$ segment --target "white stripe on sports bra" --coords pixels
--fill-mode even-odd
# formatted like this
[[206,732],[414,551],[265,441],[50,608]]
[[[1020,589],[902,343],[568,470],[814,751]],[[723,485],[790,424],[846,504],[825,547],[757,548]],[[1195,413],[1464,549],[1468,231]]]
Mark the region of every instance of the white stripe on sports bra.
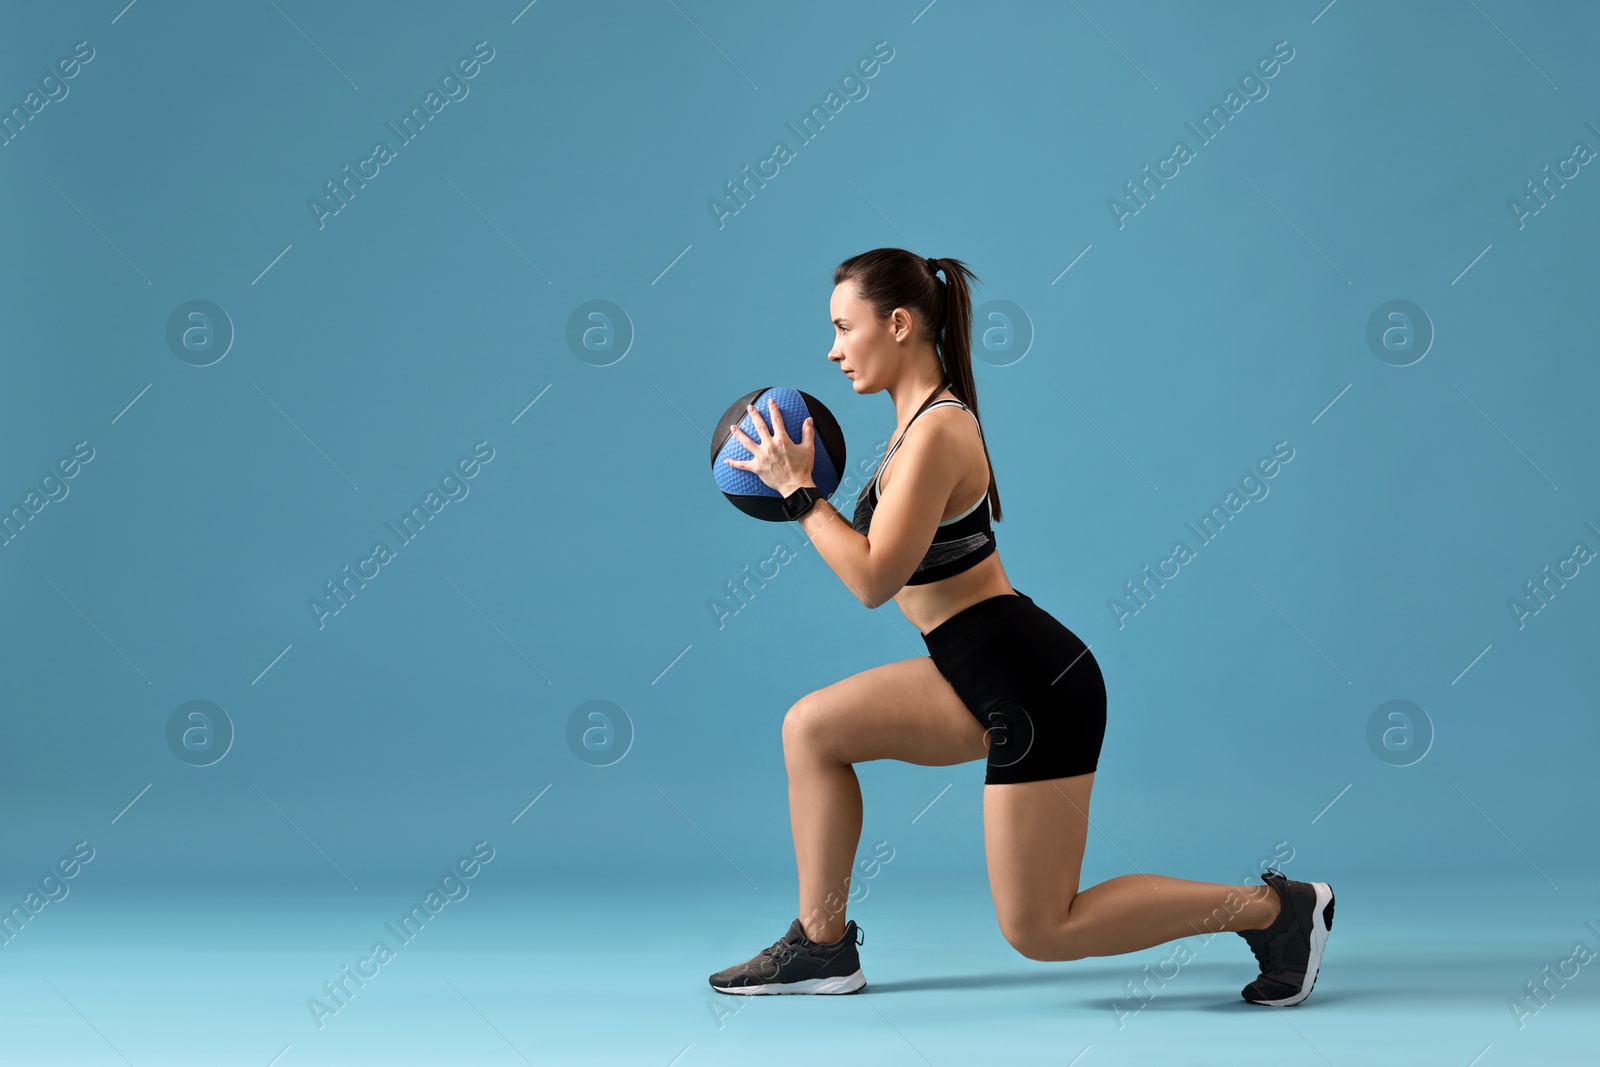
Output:
[[[956,397],[939,399],[930,404],[912,420],[880,464],[873,481],[873,494],[881,497],[881,475],[893,455],[903,442],[912,424],[927,411],[940,406],[957,405],[972,414],[970,409]],[[988,486],[986,484],[983,496],[971,506],[956,516],[939,522],[938,527],[951,525],[970,515],[979,505],[984,504],[989,500]],[[974,419],[978,426],[981,441],[982,439],[981,425],[974,414]],[[992,505],[989,511],[992,519]]]

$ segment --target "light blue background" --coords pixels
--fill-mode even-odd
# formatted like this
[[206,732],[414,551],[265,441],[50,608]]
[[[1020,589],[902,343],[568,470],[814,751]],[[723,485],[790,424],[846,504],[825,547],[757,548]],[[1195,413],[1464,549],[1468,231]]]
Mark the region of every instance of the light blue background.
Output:
[[[283,977],[213,1010],[250,1034],[236,1062],[349,1057],[306,1027],[303,1000],[478,839],[497,849],[473,890],[493,899],[453,936],[515,951],[508,970],[606,965],[550,962],[550,942],[489,924],[491,911],[564,930],[606,893],[594,936],[668,941],[690,984],[682,1029],[705,1028],[702,977],[775,938],[796,910],[779,722],[795,699],[853,673],[925,650],[896,607],[866,612],[792,524],[761,525],[728,506],[705,469],[714,419],[743,392],[783,384],[820,397],[845,427],[851,466],[881,447],[895,420],[886,394],[858,400],[827,356],[833,266],[885,244],[965,260],[980,276],[976,298],[1020,307],[1032,348],[975,361],[982,419],[1005,509],[996,537],[1010,580],[1089,642],[1106,675],[1111,704],[1082,886],[1135,870],[1242,883],[1280,841],[1296,849],[1292,874],[1382,887],[1403,874],[1492,879],[1523,911],[1478,919],[1550,921],[1476,991],[1487,1042],[1509,1026],[1503,1002],[1600,914],[1565,881],[1594,876],[1597,578],[1587,566],[1521,628],[1507,602],[1581,541],[1600,551],[1594,436],[1597,199],[1588,165],[1520,228],[1507,202],[1581,140],[1600,148],[1593,6],[1507,3],[823,4],[208,4],[8,4],[0,47],[0,106],[9,111],[78,40],[96,55],[0,153],[4,216],[0,503],[9,510],[81,439],[96,455],[0,554],[4,667],[2,899],[13,902],[79,839],[97,856],[0,957],[15,1002],[37,996],[90,1063],[111,1053],[80,1022],[117,1012],[115,993],[73,1015],[38,979],[143,915],[167,917],[146,945],[216,953],[278,907]],[[1022,962],[984,928],[981,762],[948,768],[861,765],[864,853],[889,840],[896,857],[862,924],[923,900],[934,925],[976,925],[1000,967]],[[469,87],[320,229],[308,204],[481,40],[495,50]],[[1108,605],[1281,440],[1295,455],[1213,543],[1121,628]],[[495,457],[346,607],[319,627],[307,605],[482,440]],[[237,332],[228,355],[206,368],[179,360],[164,339],[173,310],[195,298],[219,304]],[[167,717],[194,698],[224,707],[237,735],[221,762],[193,768],[167,748]],[[1436,736],[1420,763],[1392,767],[1368,748],[1368,717],[1395,698],[1421,706]],[[1367,346],[1368,318],[1396,298],[1420,305],[1437,333],[1425,358],[1397,368]],[[591,699],[619,704],[635,734],[622,760],[590,767],[567,746],[568,717]],[[620,306],[635,337],[621,360],[581,359],[566,340],[574,309],[599,298]],[[1187,130],[1282,40],[1295,54],[1210,145]],[[787,130],[882,40],[894,55],[809,145]],[[1106,204],[1182,138],[1197,156],[1121,228]],[[796,157],[720,228],[707,203],[780,138]],[[710,604],[782,542],[799,554],[720,627]],[[182,1043],[136,1012],[121,1041],[175,1063]],[[669,892],[727,926],[728,948],[670,921]],[[974,901],[957,918],[929,888],[948,881]],[[637,1054],[665,1064],[683,1042],[662,1037]],[[204,907],[214,926],[190,942],[185,909]],[[1100,1004],[1137,964],[1107,964]],[[105,961],[78,956],[84,1000]],[[1240,961],[1220,979],[1221,1001],[1249,976]],[[203,986],[213,958],[165,987]]]

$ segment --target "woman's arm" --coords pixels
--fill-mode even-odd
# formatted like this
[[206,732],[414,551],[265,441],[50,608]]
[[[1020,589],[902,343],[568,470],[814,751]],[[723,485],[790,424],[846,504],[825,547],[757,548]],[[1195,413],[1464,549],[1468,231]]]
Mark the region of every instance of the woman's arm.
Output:
[[[858,534],[847,519],[824,500],[816,502],[799,521],[821,556],[867,608],[875,609],[892,598],[903,587],[931,545],[944,509],[960,478],[960,444],[955,420],[930,413],[918,418],[919,429],[898,448],[894,485],[884,493],[873,513],[867,535]],[[808,478],[800,484],[815,484]]]
[[[893,597],[905,584],[931,545],[944,509],[959,479],[960,439],[957,419],[934,411],[920,416],[921,430],[904,441],[895,453],[900,460],[893,490],[885,492],[874,511],[867,535],[862,535],[825,499],[818,500],[798,521],[822,557],[864,606],[874,609]],[[811,420],[803,425],[801,442],[791,441],[775,402],[764,417],[772,419],[771,427],[752,405],[758,440],[752,440],[736,424],[729,426],[733,434],[752,454],[750,461],[725,460],[729,465],[756,473],[765,484],[784,496],[805,485],[816,486],[812,474],[815,445]]]

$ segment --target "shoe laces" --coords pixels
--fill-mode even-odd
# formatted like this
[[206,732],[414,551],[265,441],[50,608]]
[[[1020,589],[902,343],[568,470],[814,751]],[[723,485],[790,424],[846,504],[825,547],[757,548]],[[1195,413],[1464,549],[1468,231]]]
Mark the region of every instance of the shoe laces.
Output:
[[804,942],[790,941],[786,934],[761,952],[760,956],[771,960],[779,966],[790,961],[800,954],[804,947]]
[[[780,964],[784,963],[813,948],[820,948],[825,943],[815,942],[802,933],[803,941],[790,941],[787,933],[760,954]],[[856,926],[854,943],[858,945],[865,939],[860,928]]]

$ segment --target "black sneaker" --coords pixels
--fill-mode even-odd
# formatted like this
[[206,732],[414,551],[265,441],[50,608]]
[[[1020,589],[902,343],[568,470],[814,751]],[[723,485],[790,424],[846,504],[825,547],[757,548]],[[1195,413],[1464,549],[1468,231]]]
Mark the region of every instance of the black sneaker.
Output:
[[1261,974],[1241,991],[1242,998],[1252,1003],[1273,1006],[1290,1006],[1302,1002],[1312,991],[1334,916],[1334,893],[1327,883],[1289,880],[1274,868],[1267,868],[1260,878],[1276,890],[1282,903],[1280,914],[1267,929],[1236,931],[1250,946],[1260,966]]
[[835,942],[817,943],[807,938],[799,918],[793,921],[784,937],[746,962],[710,975],[709,984],[718,991],[729,994],[850,994],[864,989],[866,982],[862,973],[856,948],[864,939],[854,919],[848,922],[843,936]]

